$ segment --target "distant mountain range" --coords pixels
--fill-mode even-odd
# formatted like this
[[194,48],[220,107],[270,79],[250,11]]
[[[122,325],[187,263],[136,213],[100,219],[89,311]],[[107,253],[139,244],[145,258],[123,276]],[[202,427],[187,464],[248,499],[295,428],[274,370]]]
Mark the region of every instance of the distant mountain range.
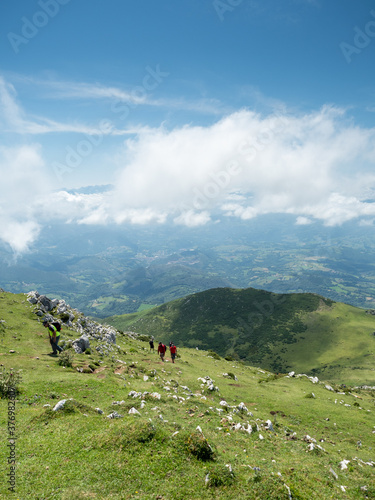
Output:
[[[15,293],[36,289],[41,293],[56,296],[71,303],[88,315],[99,318],[138,311],[195,293],[217,287],[247,288],[251,287],[279,293],[315,293],[333,300],[365,308],[375,307],[375,238],[371,228],[348,223],[341,227],[329,228],[317,223],[298,225],[293,216],[265,216],[250,221],[240,221],[227,218],[218,219],[202,227],[190,228],[170,224],[150,226],[116,225],[99,226],[63,224],[48,221],[38,240],[28,253],[16,257],[4,246],[0,246],[0,287]],[[79,192],[93,193],[108,190],[110,186],[95,186]]]

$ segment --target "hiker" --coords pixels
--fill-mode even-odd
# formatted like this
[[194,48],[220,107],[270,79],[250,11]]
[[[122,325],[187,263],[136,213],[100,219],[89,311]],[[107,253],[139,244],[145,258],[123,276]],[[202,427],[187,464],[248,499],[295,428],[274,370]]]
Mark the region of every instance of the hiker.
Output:
[[158,348],[158,352],[160,355],[161,360],[164,362],[164,358],[166,351],[166,346],[160,342],[159,343]]
[[53,355],[57,355],[57,352],[62,352],[63,350],[58,344],[60,337],[60,332],[56,326],[52,323],[51,324],[48,320],[44,320],[43,322],[43,326],[48,329],[50,343],[53,351],[51,354]]
[[150,347],[150,351],[152,350],[154,353],[154,337],[151,337],[150,341],[149,342]]
[[171,342],[170,349],[170,350],[172,362],[172,363],[176,362],[173,360],[175,360],[177,351],[177,347],[172,343]]

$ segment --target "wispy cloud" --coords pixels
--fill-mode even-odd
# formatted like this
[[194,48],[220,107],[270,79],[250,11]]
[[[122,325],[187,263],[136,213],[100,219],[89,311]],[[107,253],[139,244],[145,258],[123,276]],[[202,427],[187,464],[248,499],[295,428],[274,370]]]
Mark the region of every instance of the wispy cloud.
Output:
[[119,86],[106,85],[96,82],[78,82],[48,78],[41,79],[12,74],[12,79],[19,84],[34,88],[35,92],[39,93],[41,99],[78,100],[83,102],[88,101],[107,101],[111,103],[123,104],[127,104],[132,107],[150,107],[170,109],[177,109],[181,111],[191,111],[202,114],[215,115],[220,115],[234,111],[222,103],[218,99],[212,98],[201,97],[189,99],[178,97],[155,97],[155,93],[153,88],[149,88],[140,82],[140,85],[127,85],[127,89]]
[[97,83],[96,84],[83,82],[60,81],[52,80],[40,80],[30,79],[29,82],[48,90],[44,97],[47,98],[90,100],[104,99],[125,101],[137,105],[146,104],[152,104],[152,101],[148,101],[146,95],[136,95],[133,91],[128,91],[112,86],[107,86]]
[[44,117],[27,114],[17,100],[17,94],[13,85],[7,82],[4,78],[0,76],[0,99],[1,121],[3,132],[22,134],[39,135],[55,133],[72,133],[92,135],[108,135],[121,136],[132,135],[144,132],[149,128],[141,126],[137,127],[119,128],[114,125],[110,120],[106,120],[106,127],[100,126],[103,120],[98,120],[98,123],[90,124],[85,124],[77,122],[64,123]]

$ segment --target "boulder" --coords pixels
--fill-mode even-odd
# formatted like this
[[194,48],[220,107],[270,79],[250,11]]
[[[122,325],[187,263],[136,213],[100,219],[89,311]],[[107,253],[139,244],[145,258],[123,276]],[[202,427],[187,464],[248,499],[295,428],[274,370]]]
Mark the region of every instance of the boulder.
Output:
[[32,304],[36,304],[40,295],[37,291],[30,291],[27,295],[28,298],[26,299]]
[[118,418],[123,418],[123,416],[119,414],[115,411],[114,412],[108,415],[107,414],[107,418],[111,419]]
[[53,308],[57,307],[60,301],[58,300],[60,299],[51,299],[51,303],[52,307]]
[[53,411],[57,411],[63,408],[67,400],[66,399],[62,399],[64,400],[59,401],[55,406],[53,409]]
[[58,306],[57,309],[56,313],[58,314],[62,314],[67,311],[67,306],[64,300],[60,301]]
[[46,312],[49,311],[51,311],[53,308],[52,302],[49,298],[44,295],[42,295],[38,297],[38,302],[42,305]]
[[82,335],[79,339],[77,339],[72,342],[72,346],[76,353],[79,354],[83,353],[84,351],[90,347],[90,344],[89,339],[86,335]]

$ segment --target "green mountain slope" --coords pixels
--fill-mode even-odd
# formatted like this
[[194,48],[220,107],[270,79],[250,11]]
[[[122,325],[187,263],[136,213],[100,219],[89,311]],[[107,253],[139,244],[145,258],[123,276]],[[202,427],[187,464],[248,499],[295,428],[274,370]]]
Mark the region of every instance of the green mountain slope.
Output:
[[[321,500],[337,498],[354,499],[374,498],[374,407],[375,389],[331,387],[308,376],[277,376],[258,368],[214,358],[206,351],[180,347],[176,363],[162,362],[155,352],[150,352],[147,340],[117,333],[116,343],[103,348],[103,342],[90,336],[90,351],[73,355],[72,366],[64,366],[61,357],[48,357],[50,347],[35,306],[28,303],[25,296],[0,292],[0,453],[3,458],[0,462],[0,498],[82,500],[88,498],[101,500],[150,499],[183,500],[188,499]],[[86,320],[75,310],[72,328],[63,325],[62,333],[66,353],[72,354],[69,341],[80,336],[75,329]],[[6,384],[7,375],[22,370],[22,378],[15,396]]]
[[152,335],[166,342],[171,340],[177,345],[215,351],[222,356],[229,356],[275,372],[301,371],[321,376],[334,381],[343,380],[347,383],[362,383],[375,384],[375,335],[375,317],[364,310],[329,300],[314,294],[276,294],[262,290],[218,288],[199,293],[167,303],[142,313],[111,317],[105,320],[119,329],[132,329],[140,333]]

